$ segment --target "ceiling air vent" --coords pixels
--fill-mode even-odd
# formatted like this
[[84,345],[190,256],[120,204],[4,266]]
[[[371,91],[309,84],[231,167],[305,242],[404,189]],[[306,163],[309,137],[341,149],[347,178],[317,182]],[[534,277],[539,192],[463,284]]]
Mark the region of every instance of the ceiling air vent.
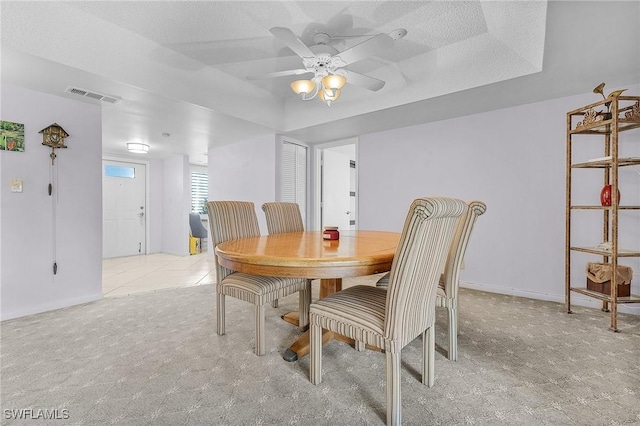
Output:
[[121,100],[121,98],[90,91],[70,86],[65,91],[65,92],[81,96],[86,97],[113,104],[118,104]]

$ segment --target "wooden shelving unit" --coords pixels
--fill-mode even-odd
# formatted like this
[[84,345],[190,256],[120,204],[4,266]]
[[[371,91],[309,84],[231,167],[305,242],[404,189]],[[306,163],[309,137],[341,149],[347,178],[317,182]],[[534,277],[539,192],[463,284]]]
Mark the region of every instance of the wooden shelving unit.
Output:
[[[640,157],[619,158],[619,133],[640,128],[640,96],[615,96],[586,106],[567,113],[566,143],[566,200],[565,271],[566,311],[571,314],[571,292],[579,293],[602,301],[602,310],[610,312],[610,329],[617,332],[617,306],[622,303],[640,303],[640,295],[632,295],[620,298],[617,294],[617,274],[614,273],[611,282],[611,294],[600,293],[586,289],[584,274],[578,277],[571,278],[571,256],[574,251],[601,256],[602,262],[611,264],[613,272],[617,270],[619,258],[640,257],[640,248],[636,247],[630,249],[619,247],[619,211],[636,211],[640,221],[640,205],[618,205],[618,169],[622,167],[640,165]],[[588,205],[574,205],[572,201],[572,180],[574,169],[601,169],[604,177],[603,184],[612,186],[612,206]],[[603,240],[611,243],[611,250],[604,250],[597,247],[580,247],[572,245],[571,239],[572,214],[582,210],[602,210]],[[573,163],[573,145],[583,135],[602,135],[604,144],[604,157],[583,162]],[[640,130],[636,130],[639,137],[634,141],[640,144]],[[611,115],[605,114],[609,110]]]

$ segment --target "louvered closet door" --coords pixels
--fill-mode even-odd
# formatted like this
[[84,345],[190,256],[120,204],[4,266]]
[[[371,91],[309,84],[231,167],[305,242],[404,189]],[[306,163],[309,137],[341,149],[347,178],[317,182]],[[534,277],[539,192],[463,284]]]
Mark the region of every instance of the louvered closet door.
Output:
[[287,142],[283,142],[282,151],[282,159],[281,168],[282,172],[281,181],[281,201],[286,202],[293,202],[299,205],[302,217],[306,228],[306,204],[307,182],[307,147]]

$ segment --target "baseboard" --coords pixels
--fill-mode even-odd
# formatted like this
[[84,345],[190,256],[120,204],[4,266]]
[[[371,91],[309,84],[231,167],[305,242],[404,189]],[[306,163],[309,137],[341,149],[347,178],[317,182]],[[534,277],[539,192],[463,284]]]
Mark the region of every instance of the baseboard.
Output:
[[[565,294],[555,294],[541,293],[532,291],[481,284],[469,282],[461,282],[460,287],[465,288],[493,293],[508,295],[540,300],[556,302],[564,305],[565,301]],[[576,293],[571,293],[571,304],[584,307],[601,309],[603,303],[596,299],[587,297]],[[627,314],[640,315],[640,304],[618,304],[618,312]]]
[[93,302],[102,299],[103,297],[102,293],[99,293],[77,298],[61,300],[50,303],[47,303],[19,310],[7,312],[3,309],[0,319],[2,321],[19,318],[30,315],[42,313],[78,305]]

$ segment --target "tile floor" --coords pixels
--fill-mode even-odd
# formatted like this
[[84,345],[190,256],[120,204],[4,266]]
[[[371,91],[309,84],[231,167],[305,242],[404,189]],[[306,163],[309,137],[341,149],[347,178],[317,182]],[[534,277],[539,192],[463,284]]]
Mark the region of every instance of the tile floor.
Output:
[[215,283],[215,267],[213,259],[208,257],[208,252],[187,256],[180,256],[161,253],[109,259],[103,259],[103,293],[104,297],[125,296],[130,294],[154,291],[161,289],[185,287]]
[[[107,259],[103,259],[103,295],[107,298],[154,291],[162,289],[186,287],[208,284],[215,284],[216,277],[214,261],[204,253],[184,257],[162,253]],[[369,276],[348,278],[343,280],[343,288],[359,284],[372,285],[384,274],[378,274]],[[319,285],[313,285],[312,290],[312,299],[316,301],[319,297]]]

